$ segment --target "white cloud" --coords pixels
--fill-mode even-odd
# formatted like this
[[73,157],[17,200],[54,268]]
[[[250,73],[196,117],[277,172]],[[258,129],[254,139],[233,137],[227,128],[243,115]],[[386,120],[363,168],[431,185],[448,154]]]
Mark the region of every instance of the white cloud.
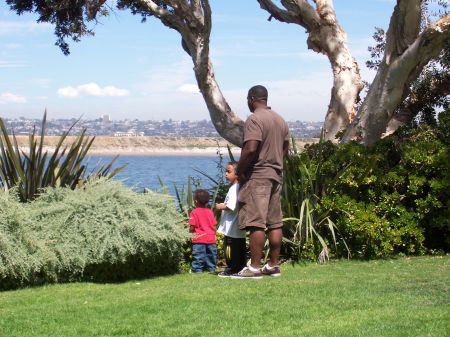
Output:
[[144,73],[143,80],[136,84],[136,89],[140,91],[143,95],[172,94],[180,90],[179,88],[188,82],[192,82],[194,79],[194,74],[192,70],[192,61],[187,57],[182,57],[182,59],[178,62],[166,65],[158,65]]
[[69,87],[60,88],[57,92],[59,96],[66,97],[71,97],[71,98],[79,96],[78,90],[73,87],[69,86]]
[[80,85],[76,87],[70,86],[58,89],[57,93],[59,96],[72,98],[77,97],[82,95],[102,97],[119,97],[128,96],[129,94],[128,90],[124,89],[121,89],[111,85],[106,86],[102,88],[98,84],[94,83],[90,83],[86,84]]
[[25,97],[23,96],[17,95],[7,92],[0,94],[0,104],[13,103],[26,103],[27,101]]
[[9,34],[27,33],[42,30],[48,30],[52,29],[52,25],[48,23],[39,23],[32,21],[25,21],[21,22],[17,21],[0,21],[0,35]]
[[178,91],[185,93],[198,93],[200,92],[198,86],[195,84],[184,84],[178,87]]

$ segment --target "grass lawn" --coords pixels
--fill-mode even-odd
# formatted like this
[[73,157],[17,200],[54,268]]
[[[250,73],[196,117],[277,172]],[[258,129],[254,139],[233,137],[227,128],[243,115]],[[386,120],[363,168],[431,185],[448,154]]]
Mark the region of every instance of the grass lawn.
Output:
[[0,337],[27,336],[234,336],[322,336],[437,336],[450,336],[450,256],[430,257],[406,258],[365,262],[357,261],[339,261],[321,265],[311,264],[283,265],[281,278],[266,278],[259,280],[222,279],[208,274],[183,274],[117,284],[76,283],[0,292]]

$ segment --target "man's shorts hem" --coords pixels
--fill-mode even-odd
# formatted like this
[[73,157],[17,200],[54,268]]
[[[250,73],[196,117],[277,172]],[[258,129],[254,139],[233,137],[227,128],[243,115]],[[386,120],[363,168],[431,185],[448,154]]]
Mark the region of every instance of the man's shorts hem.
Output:
[[258,224],[254,223],[256,224],[248,224],[242,227],[240,227],[241,230],[245,230],[246,231],[251,229],[249,228],[260,228],[266,230],[276,229],[281,228],[283,227],[283,223],[271,224],[266,225],[262,224]]

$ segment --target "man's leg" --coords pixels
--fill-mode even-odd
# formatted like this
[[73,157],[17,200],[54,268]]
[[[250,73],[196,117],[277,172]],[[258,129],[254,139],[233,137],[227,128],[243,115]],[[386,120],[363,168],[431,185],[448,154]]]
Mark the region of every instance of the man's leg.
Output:
[[282,228],[276,228],[274,229],[269,229],[268,231],[269,245],[270,250],[269,254],[270,258],[270,262],[269,264],[270,266],[274,266],[278,265],[283,234],[282,233]]
[[256,227],[250,227],[249,241],[251,260],[251,265],[253,268],[260,269],[261,267],[261,261],[263,253],[264,245],[266,239],[264,229]]

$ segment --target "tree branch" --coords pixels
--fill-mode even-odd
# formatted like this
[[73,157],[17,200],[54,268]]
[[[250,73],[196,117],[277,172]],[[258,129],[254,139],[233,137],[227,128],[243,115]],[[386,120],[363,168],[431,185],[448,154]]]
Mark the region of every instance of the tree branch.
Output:
[[[241,146],[243,137],[243,122],[233,112],[226,101],[216,81],[212,64],[210,60],[209,51],[209,38],[211,30],[211,8],[208,0],[201,0],[189,3],[184,0],[166,0],[161,3],[169,6],[173,9],[173,13],[157,5],[155,1],[149,0],[140,0],[142,4],[145,4],[145,10],[160,19],[165,25],[178,31],[182,37],[182,45],[184,50],[191,56],[194,66],[194,71],[198,86],[202,94],[209,111],[212,123],[220,135],[235,145]],[[198,5],[202,6],[200,10],[194,11],[194,8]]]
[[386,43],[385,62],[389,64],[398,56],[402,54],[416,39],[420,32],[421,8],[421,0],[398,0],[397,4],[394,9],[386,36]]
[[202,11],[202,5],[200,4],[200,0],[190,0],[191,4],[190,4],[193,14],[199,22],[203,25],[205,24],[204,15]]
[[362,139],[365,145],[372,145],[386,132],[388,124],[397,108],[405,96],[405,90],[409,90],[412,81],[416,79],[417,75],[430,60],[438,56],[450,39],[450,13],[433,24],[427,27],[404,52],[389,63],[383,62],[382,63],[361,108],[356,121],[347,130],[342,141],[347,142],[352,139]]
[[298,24],[307,29],[308,37],[307,42],[308,48],[328,56],[333,72],[333,85],[330,102],[324,124],[325,135],[326,139],[334,140],[336,134],[347,126],[353,119],[355,115],[355,105],[363,85],[360,77],[358,65],[352,56],[347,46],[347,38],[344,31],[337,21],[332,0],[314,0],[316,9],[306,0],[281,0],[284,9],[279,8],[272,0],[257,0],[262,8],[267,11],[278,20],[283,22]]
[[85,0],[86,14],[86,15],[89,20],[93,20],[95,19],[98,12],[103,5],[107,0],[95,0],[93,1],[89,0]]
[[138,0],[147,11],[161,20],[163,24],[169,27],[178,31],[181,35],[188,34],[184,23],[179,17],[163,8],[157,5],[154,1],[150,0]]
[[282,0],[281,2],[285,9],[281,9],[270,0],[257,0],[261,8],[271,14],[270,20],[272,16],[280,22],[291,23],[295,23],[300,25],[305,28],[309,33],[314,27],[318,26],[320,19],[318,15],[312,6],[305,0]]

